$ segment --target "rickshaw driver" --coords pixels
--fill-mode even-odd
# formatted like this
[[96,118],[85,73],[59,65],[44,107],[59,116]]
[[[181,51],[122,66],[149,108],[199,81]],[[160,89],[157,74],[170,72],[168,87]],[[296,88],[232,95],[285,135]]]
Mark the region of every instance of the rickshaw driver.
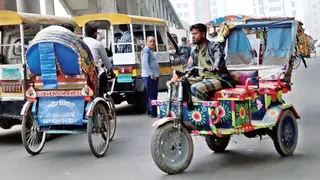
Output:
[[224,50],[223,45],[217,42],[209,41],[206,37],[207,31],[207,27],[203,24],[199,23],[191,26],[190,30],[192,34],[192,38],[193,44],[197,45],[195,49],[192,51],[190,60],[188,64],[187,69],[191,75],[197,71],[192,70],[192,67],[196,67],[195,66],[206,69],[206,71],[202,70],[198,70],[198,74],[202,79],[202,81],[194,83],[191,87],[191,91],[193,100],[198,101],[203,101],[208,100],[208,93],[212,93],[216,91],[223,89],[221,88],[233,87],[235,86],[235,82],[227,69],[226,64],[224,57]]
[[86,43],[90,50],[92,54],[94,60],[99,71],[99,96],[102,97],[104,93],[108,92],[107,91],[108,83],[108,78],[106,73],[104,72],[102,64],[100,63],[100,59],[101,59],[104,66],[108,71],[111,74],[112,78],[116,76],[113,72],[112,67],[105,49],[102,43],[99,41],[97,39],[98,30],[96,26],[91,24],[87,24],[85,27],[85,38],[82,40]]

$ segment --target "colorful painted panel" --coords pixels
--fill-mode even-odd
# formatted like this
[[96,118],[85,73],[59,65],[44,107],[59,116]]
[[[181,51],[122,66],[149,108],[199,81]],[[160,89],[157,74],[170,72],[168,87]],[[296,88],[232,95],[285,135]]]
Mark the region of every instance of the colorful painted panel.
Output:
[[248,101],[235,101],[235,127],[238,127],[246,124],[250,124],[251,119],[250,118],[250,110],[251,112],[250,106],[250,102]]
[[265,115],[265,116],[262,121],[262,122],[267,123],[276,123],[282,109],[281,106],[275,106],[269,109],[268,110]]
[[220,113],[220,119],[221,117],[220,123],[219,123],[215,126],[218,128],[232,128],[232,114],[231,101],[230,101],[224,100],[226,101],[220,101],[219,111]]
[[251,105],[252,115],[252,120],[262,120],[266,112],[265,101],[265,95],[262,95],[260,96],[256,99],[250,101]]
[[[182,112],[184,121],[186,123],[193,126],[193,128],[197,129],[198,130],[211,130],[210,123],[214,121],[215,119],[214,111],[217,106],[217,102],[200,102],[194,103],[194,109],[190,111],[189,111],[186,103],[184,103]],[[158,118],[162,118],[166,117],[167,102],[165,101],[153,101],[153,105],[157,105],[158,107]],[[173,103],[171,108],[170,117],[175,117],[179,114],[178,113],[177,103]]]

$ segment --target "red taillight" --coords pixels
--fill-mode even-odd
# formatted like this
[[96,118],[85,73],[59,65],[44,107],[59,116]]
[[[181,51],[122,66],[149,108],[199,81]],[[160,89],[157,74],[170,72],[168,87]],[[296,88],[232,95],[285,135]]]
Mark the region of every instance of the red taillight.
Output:
[[132,73],[133,67],[121,67],[117,68],[118,72],[121,73]]
[[27,93],[25,93],[27,98],[30,99],[34,99],[38,96],[37,95],[35,90],[31,85],[26,92]]
[[3,83],[2,86],[2,92],[9,93],[22,93],[23,89],[23,85],[21,84],[15,84]]

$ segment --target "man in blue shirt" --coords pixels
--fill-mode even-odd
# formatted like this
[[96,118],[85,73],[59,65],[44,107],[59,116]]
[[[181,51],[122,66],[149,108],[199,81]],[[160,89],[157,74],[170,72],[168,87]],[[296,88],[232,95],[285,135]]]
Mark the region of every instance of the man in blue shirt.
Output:
[[141,53],[142,65],[142,75],[141,75],[144,81],[145,86],[147,90],[149,99],[148,102],[148,109],[147,113],[152,115],[150,116],[155,117],[157,116],[157,112],[156,107],[151,106],[151,100],[157,100],[158,94],[158,89],[159,71],[159,67],[158,62],[157,62],[153,53],[153,49],[155,48],[155,37],[151,36],[150,35],[147,39],[147,45],[143,48]]

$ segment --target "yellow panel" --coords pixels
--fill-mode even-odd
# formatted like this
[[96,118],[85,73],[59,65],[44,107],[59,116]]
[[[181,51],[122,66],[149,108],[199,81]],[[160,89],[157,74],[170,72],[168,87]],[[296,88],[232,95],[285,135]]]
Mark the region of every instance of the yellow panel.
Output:
[[69,24],[76,25],[72,18],[66,17],[62,17],[50,15],[45,15],[26,13],[19,13],[12,11],[0,11],[0,26],[11,25],[18,25],[23,23],[26,24],[45,24],[49,25],[62,24]]
[[12,11],[0,11],[0,24],[1,26],[8,25],[18,25],[22,23],[22,19],[21,18],[16,12]]
[[81,27],[84,27],[87,22],[91,21],[104,20],[108,21],[113,25],[126,24],[130,24],[136,22],[154,23],[159,24],[165,24],[165,21],[162,19],[146,17],[139,16],[135,16],[123,14],[92,14],[88,15],[85,15],[74,17],[74,20],[77,25]]

